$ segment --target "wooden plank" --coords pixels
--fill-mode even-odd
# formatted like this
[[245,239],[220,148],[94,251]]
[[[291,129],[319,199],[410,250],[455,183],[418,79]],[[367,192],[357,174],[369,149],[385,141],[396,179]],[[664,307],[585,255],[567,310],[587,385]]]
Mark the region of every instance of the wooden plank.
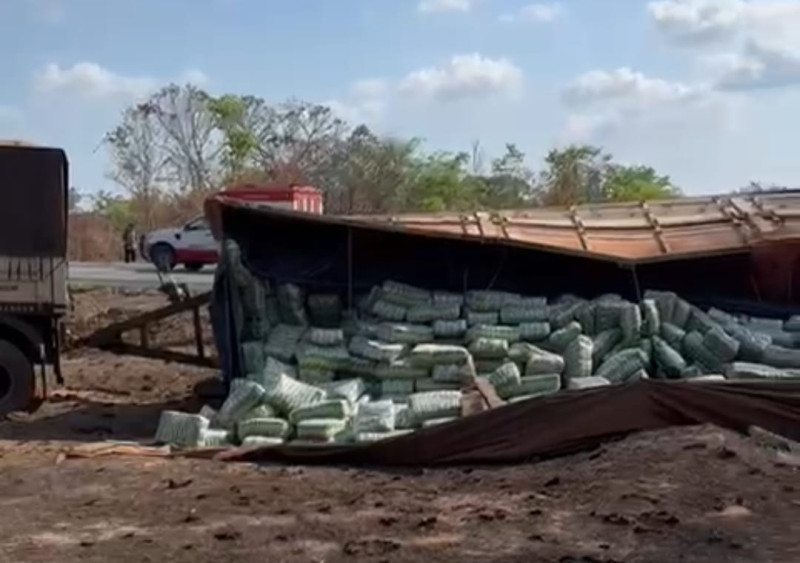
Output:
[[140,346],[121,342],[107,344],[102,346],[98,346],[99,349],[120,355],[131,355],[171,362],[210,368],[218,368],[219,364],[216,358],[207,357],[201,358],[195,355],[164,349],[144,348]]
[[83,340],[82,345],[98,347],[103,344],[118,340],[121,334],[130,330],[139,328],[146,325],[189,310],[208,304],[210,301],[211,291],[191,297],[184,301],[171,304],[161,308],[108,326],[100,329]]

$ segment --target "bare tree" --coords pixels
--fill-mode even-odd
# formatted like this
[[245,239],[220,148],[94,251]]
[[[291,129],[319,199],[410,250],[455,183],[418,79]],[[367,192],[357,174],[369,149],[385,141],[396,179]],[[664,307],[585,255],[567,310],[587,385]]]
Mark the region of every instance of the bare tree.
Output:
[[146,226],[150,228],[154,226],[154,210],[160,195],[159,182],[167,164],[168,154],[163,150],[164,136],[159,124],[149,112],[139,107],[131,107],[124,112],[122,122],[105,136],[104,141],[110,152],[112,167],[108,176],[125,190],[140,209]]
[[208,107],[209,95],[193,85],[180,86],[172,84],[163,88],[152,96],[147,102],[138,106],[137,110],[157,122],[162,132],[161,147],[166,153],[165,166],[179,191],[207,191],[215,187],[215,176],[222,147],[220,135],[216,127],[215,119]]

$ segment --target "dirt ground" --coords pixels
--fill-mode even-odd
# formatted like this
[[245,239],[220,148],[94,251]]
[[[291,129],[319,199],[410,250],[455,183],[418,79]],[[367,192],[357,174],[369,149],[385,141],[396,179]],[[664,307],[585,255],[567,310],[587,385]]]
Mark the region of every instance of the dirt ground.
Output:
[[[108,439],[145,441],[151,438],[161,409],[200,407],[191,397],[192,386],[214,374],[205,370],[86,351],[72,351],[65,361],[66,388],[57,390],[36,414],[16,416],[0,425],[0,562],[200,562],[227,560],[246,562],[473,562],[748,562],[795,563],[800,561],[800,471],[794,462],[735,434],[708,426],[635,435],[584,454],[518,467],[402,471],[249,465],[194,460],[124,457],[65,459],[61,452],[77,443]],[[118,319],[163,304],[162,296],[93,292],[79,295],[72,335],[86,334],[109,319]],[[160,328],[162,341],[180,346],[189,329],[168,324]]]

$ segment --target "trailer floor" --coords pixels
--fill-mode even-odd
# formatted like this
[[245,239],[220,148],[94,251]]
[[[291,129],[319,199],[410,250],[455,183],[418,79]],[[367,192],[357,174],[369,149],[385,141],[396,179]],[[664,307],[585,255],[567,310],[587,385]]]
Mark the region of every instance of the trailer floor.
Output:
[[80,353],[64,363],[70,385],[35,414],[0,423],[0,562],[216,562],[227,560],[243,562],[466,562],[477,561],[670,563],[675,562],[748,562],[795,563],[800,560],[800,472],[796,460],[760,447],[749,439],[711,427],[677,429],[636,435],[588,453],[518,467],[404,471],[398,472],[343,468],[285,467],[137,457],[66,459],[60,453],[73,444],[110,438],[146,440],[152,436],[160,410],[168,406],[198,407],[186,399],[194,383],[210,375],[206,371],[96,353]]

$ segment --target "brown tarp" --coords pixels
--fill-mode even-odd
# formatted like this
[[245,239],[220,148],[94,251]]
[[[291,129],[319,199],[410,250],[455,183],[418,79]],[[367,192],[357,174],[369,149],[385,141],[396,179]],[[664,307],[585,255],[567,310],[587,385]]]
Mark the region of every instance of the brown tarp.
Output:
[[236,450],[220,455],[220,459],[240,461],[271,461],[292,463],[385,466],[428,466],[506,464],[523,463],[594,448],[604,442],[633,432],[667,427],[710,423],[744,433],[751,426],[757,426],[794,440],[800,439],[800,382],[702,383],[646,381],[624,386],[563,393],[550,397],[501,407],[444,425],[421,430],[409,435],[368,445],[321,447],[288,446],[250,450]]

